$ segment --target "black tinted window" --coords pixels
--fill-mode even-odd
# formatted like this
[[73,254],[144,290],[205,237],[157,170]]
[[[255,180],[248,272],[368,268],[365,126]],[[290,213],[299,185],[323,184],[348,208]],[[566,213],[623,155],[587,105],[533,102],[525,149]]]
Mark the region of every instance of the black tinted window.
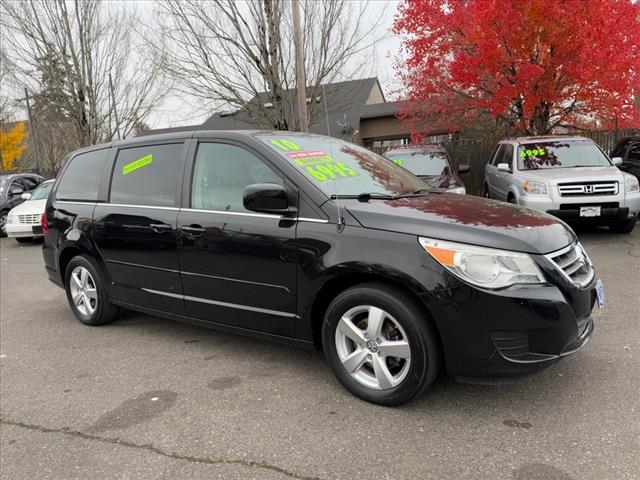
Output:
[[65,168],[56,193],[56,198],[60,200],[69,200],[96,201],[98,196],[98,188],[101,172],[108,153],[110,149],[102,149],[77,155],[71,159],[69,165]]
[[640,142],[633,144],[632,145],[627,156],[627,159],[630,160],[640,161]]
[[192,189],[192,208],[223,211],[247,212],[243,205],[243,195],[245,188],[249,185],[259,183],[275,183],[283,185],[283,180],[266,164],[249,152],[237,146],[227,144],[211,143],[203,143],[198,146]]
[[157,206],[174,206],[176,202],[177,183],[181,172],[183,143],[149,146],[122,149],[118,153],[112,177],[110,199],[111,203],[133,204]]

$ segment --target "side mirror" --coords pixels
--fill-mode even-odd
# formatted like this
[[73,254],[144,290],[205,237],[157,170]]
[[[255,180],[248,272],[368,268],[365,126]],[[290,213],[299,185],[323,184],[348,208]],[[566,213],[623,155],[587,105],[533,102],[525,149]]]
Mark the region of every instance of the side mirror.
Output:
[[464,165],[459,165],[458,169],[458,173],[461,174],[468,173],[470,170],[470,166],[466,164],[462,164]]
[[20,195],[23,194],[24,190],[22,188],[18,187],[14,187],[10,189],[9,194],[12,196]]
[[508,163],[498,163],[497,166],[498,171],[505,172],[510,172],[510,168]]
[[623,160],[622,157],[614,157],[613,156],[612,161],[615,166],[619,166],[623,164]]
[[26,201],[27,200],[29,200],[31,198],[32,194],[28,192],[24,192],[23,194],[22,192],[21,198]]
[[297,208],[289,206],[286,189],[282,185],[267,183],[261,183],[259,184],[253,184],[246,187],[243,194],[243,205],[248,210],[256,212],[277,214],[288,215],[297,212]]

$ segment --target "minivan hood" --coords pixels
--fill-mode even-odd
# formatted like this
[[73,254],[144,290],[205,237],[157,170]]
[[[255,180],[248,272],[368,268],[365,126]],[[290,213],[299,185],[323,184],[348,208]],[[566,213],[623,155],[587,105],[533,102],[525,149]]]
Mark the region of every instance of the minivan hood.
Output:
[[469,244],[514,251],[538,254],[544,254],[558,250],[576,241],[573,232],[557,219],[547,214],[519,206],[472,196],[443,193],[393,200],[371,200],[367,203],[349,199],[344,204],[348,211],[366,228],[392,231]]
[[583,167],[553,168],[521,171],[527,178],[538,179],[554,185],[559,183],[570,182],[604,181],[608,180],[621,182],[624,180],[621,172],[616,166],[604,166],[602,167]]

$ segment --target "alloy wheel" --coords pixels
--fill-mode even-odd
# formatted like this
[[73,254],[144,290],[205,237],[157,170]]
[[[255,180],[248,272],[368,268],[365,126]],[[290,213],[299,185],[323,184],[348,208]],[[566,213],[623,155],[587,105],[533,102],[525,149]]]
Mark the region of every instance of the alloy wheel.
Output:
[[411,351],[407,336],[400,323],[387,312],[377,307],[369,305],[362,305],[350,309],[342,316],[338,323],[335,334],[335,342],[338,355],[343,367],[357,382],[366,387],[379,390],[389,389],[398,386],[407,376],[411,360]]
[[82,315],[89,317],[94,313],[98,305],[98,294],[96,284],[91,274],[85,267],[78,266],[71,272],[70,283],[70,291],[72,300],[75,306]]

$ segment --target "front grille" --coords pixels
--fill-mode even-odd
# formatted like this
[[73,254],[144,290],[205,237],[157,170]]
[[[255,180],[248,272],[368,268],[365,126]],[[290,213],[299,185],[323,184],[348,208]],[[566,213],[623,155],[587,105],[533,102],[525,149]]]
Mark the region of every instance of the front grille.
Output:
[[618,181],[595,181],[593,182],[583,182],[563,183],[558,185],[559,193],[561,197],[586,196],[609,195],[616,195],[618,192]]
[[594,273],[593,267],[589,258],[579,242],[577,242],[557,252],[546,255],[547,258],[552,261],[565,278],[578,286],[583,286],[590,282],[593,277]]
[[31,214],[27,215],[18,215],[18,219],[19,223],[24,224],[40,224],[41,216],[41,214]]

